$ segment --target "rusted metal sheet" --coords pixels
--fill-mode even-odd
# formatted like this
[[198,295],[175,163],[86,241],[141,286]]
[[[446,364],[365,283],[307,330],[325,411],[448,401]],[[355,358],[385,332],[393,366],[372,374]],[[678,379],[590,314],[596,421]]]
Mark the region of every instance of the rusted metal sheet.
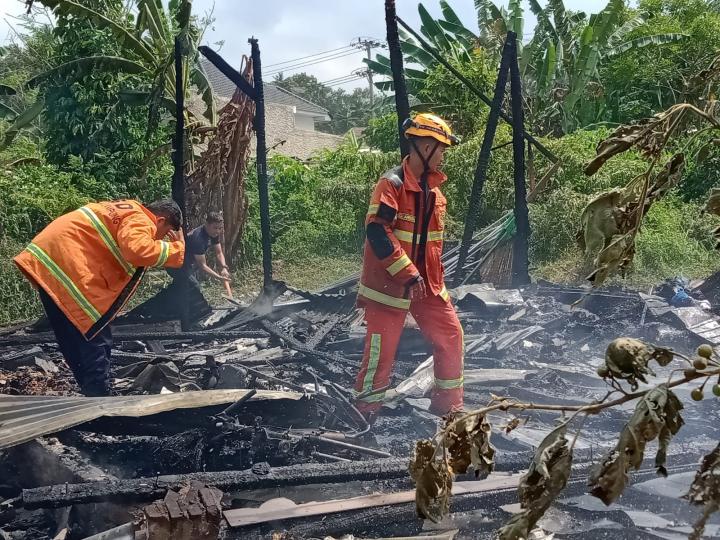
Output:
[[[156,395],[104,397],[15,396],[0,394],[0,449],[18,445],[40,436],[58,432],[71,427],[105,416],[141,417],[179,409],[197,408],[232,403],[244,397],[251,390],[239,389],[231,390],[215,390]],[[251,400],[301,399],[302,394],[295,392],[257,390]]]

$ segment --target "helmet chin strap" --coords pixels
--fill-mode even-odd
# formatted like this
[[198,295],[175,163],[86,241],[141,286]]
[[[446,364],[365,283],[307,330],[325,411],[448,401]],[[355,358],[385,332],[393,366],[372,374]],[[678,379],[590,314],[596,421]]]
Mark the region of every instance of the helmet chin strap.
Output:
[[430,160],[438,149],[440,142],[436,141],[432,149],[432,150],[427,158],[421,153],[416,143],[415,138],[410,138],[409,141],[416,153],[420,158],[423,164],[423,172],[421,176],[420,181],[421,186],[426,193],[427,191],[427,182],[430,170]]

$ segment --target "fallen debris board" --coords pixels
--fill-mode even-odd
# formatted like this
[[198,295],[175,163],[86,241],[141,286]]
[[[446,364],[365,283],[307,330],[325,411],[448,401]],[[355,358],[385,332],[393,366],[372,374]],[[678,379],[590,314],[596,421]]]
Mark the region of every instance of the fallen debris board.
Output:
[[[37,437],[58,432],[71,427],[105,416],[141,417],[177,409],[198,408],[232,403],[245,396],[251,390],[239,390],[216,390],[140,396],[96,397],[16,396],[0,394],[0,449],[24,443]],[[292,392],[258,390],[251,400],[269,400],[286,399],[299,400],[303,394]]]
[[[415,490],[395,493],[383,494],[376,494],[346,499],[307,503],[296,505],[287,499],[274,499],[265,503],[258,508],[246,508],[230,510],[223,513],[230,527],[240,527],[282,520],[330,514],[374,507],[393,505],[411,502],[415,499]],[[454,483],[452,490],[453,495],[459,495],[517,488],[521,474],[511,476],[491,477],[482,481]]]
[[503,369],[464,369],[464,385],[474,384],[495,383],[502,381],[506,381],[523,380],[527,375],[537,373],[537,370]]
[[255,474],[252,470],[193,473],[181,475],[168,475],[123,480],[54,485],[22,490],[22,499],[24,508],[58,508],[76,504],[107,501],[122,502],[144,502],[162,498],[167,490],[190,481],[196,481],[211,485],[226,492],[281,487],[314,483],[318,484],[341,483],[353,481],[370,481],[384,479],[406,478],[408,474],[408,459],[387,458],[347,463],[317,463],[270,468],[268,474]]

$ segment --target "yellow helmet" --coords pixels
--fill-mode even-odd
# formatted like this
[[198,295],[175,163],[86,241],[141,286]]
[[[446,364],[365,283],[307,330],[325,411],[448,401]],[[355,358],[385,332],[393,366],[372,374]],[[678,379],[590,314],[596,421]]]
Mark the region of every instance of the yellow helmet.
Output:
[[458,138],[453,135],[449,126],[443,119],[433,114],[427,113],[419,113],[414,118],[405,120],[403,124],[403,130],[406,137],[414,136],[423,137],[431,137],[446,145],[450,146],[459,143]]

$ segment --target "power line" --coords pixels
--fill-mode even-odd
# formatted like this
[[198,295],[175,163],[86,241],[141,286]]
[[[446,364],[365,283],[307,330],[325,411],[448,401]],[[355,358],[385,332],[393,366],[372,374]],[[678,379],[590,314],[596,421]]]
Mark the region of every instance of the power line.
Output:
[[345,75],[334,78],[324,81],[323,81],[319,84],[329,84],[345,79],[355,79],[360,78],[360,76],[355,74],[349,74]]
[[355,54],[359,52],[358,50],[352,50],[344,52],[338,53],[332,56],[320,58],[297,64],[274,69],[269,72],[273,74],[291,70],[303,68],[304,67],[338,59]]
[[356,48],[354,44],[352,45],[348,45],[334,49],[328,50],[305,56],[267,65],[268,68],[285,64],[293,63],[310,58],[316,57],[343,50],[352,48]]
[[310,66],[334,60],[359,53],[359,50],[354,49],[350,51],[338,54],[338,55],[326,58],[316,60],[304,63],[272,70],[263,75],[273,75]]
[[332,87],[345,84],[354,82],[358,80],[357,78],[351,78],[353,79],[348,79],[334,82],[326,84],[323,85],[326,87]]

